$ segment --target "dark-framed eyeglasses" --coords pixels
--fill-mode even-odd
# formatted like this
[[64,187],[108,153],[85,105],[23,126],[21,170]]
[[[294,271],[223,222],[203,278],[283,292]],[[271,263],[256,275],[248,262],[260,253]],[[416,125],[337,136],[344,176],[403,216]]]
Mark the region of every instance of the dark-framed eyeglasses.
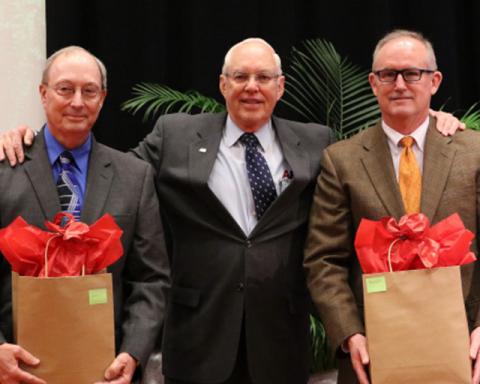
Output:
[[[46,84],[44,85],[48,87],[55,91],[58,95],[67,99],[71,99],[75,95],[77,88],[73,84],[67,83],[60,83],[52,86]],[[88,100],[94,100],[100,96],[102,89],[95,84],[89,84],[79,88],[80,89],[82,98]]]
[[414,68],[408,68],[400,70],[390,69],[385,69],[380,70],[372,72],[376,75],[380,82],[385,83],[394,83],[397,79],[398,75],[400,74],[405,82],[410,83],[416,82],[421,80],[423,74],[425,73],[429,74],[435,72],[435,70],[428,69]]
[[237,72],[231,73],[225,73],[225,77],[231,78],[234,83],[241,85],[247,84],[252,76],[257,84],[264,85],[270,84],[274,80],[280,77],[280,75],[267,72],[262,72],[250,74],[251,73]]

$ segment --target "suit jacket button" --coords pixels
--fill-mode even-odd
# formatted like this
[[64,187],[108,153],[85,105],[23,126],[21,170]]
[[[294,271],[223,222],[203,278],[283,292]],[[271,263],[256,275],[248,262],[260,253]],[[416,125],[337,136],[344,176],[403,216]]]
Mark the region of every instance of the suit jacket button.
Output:
[[246,243],[247,248],[250,248],[252,245],[251,241],[249,240],[247,240]]
[[239,292],[243,292],[244,288],[244,284],[243,283],[239,283],[236,287],[236,291]]

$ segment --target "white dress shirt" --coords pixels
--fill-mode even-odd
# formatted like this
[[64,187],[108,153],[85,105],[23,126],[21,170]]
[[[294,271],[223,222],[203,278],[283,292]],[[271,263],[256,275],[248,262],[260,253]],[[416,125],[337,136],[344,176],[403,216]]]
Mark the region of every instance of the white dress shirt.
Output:
[[[246,168],[245,155],[245,147],[238,141],[244,132],[228,117],[215,162],[208,180],[208,185],[213,192],[242,229],[246,235],[250,234],[257,223],[255,208]],[[273,178],[278,196],[287,187],[293,175],[285,160],[277,137],[270,121],[254,133],[260,142],[259,150],[265,158]]]
[[393,162],[395,172],[398,182],[400,156],[403,148],[400,144],[401,139],[406,136],[411,136],[414,140],[412,147],[415,157],[421,173],[423,172],[423,164],[425,140],[429,122],[429,117],[427,117],[425,121],[414,131],[408,135],[404,135],[389,126],[382,120],[382,128],[386,135]]

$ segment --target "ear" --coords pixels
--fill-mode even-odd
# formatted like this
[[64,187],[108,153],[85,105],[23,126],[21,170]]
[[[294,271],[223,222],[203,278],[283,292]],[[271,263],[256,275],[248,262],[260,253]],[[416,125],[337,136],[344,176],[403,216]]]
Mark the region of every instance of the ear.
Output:
[[43,83],[39,85],[39,92],[41,100],[42,105],[45,107],[46,103],[46,95],[48,88],[45,84],[43,84]]
[[375,96],[377,96],[377,93],[378,87],[376,75],[372,72],[370,72],[368,77],[371,88]]
[[100,110],[103,106],[104,101],[107,94],[107,90],[102,90],[99,103],[99,108]]
[[438,90],[442,81],[443,77],[442,73],[439,71],[435,71],[433,74],[432,78],[432,82],[431,95],[434,95]]
[[283,96],[285,88],[285,75],[284,77],[283,75],[279,77],[277,81],[277,101]]
[[219,89],[223,96],[225,97],[227,88],[228,87],[227,80],[225,75],[221,74],[219,78]]

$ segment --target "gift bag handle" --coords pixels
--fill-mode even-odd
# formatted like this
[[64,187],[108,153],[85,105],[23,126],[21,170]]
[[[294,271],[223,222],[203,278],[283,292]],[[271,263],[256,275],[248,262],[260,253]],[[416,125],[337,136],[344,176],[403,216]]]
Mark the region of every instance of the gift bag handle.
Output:
[[[56,233],[58,234],[54,234],[47,242],[45,249],[44,255],[45,273],[45,277],[49,277],[48,274],[48,249],[51,241],[55,238],[62,236],[63,235]],[[81,276],[85,276],[85,264],[82,264]]]
[[392,264],[391,259],[391,252],[393,247],[398,241],[402,240],[404,240],[400,237],[391,242],[391,243],[388,250],[388,261],[389,271],[392,272],[393,272]]

